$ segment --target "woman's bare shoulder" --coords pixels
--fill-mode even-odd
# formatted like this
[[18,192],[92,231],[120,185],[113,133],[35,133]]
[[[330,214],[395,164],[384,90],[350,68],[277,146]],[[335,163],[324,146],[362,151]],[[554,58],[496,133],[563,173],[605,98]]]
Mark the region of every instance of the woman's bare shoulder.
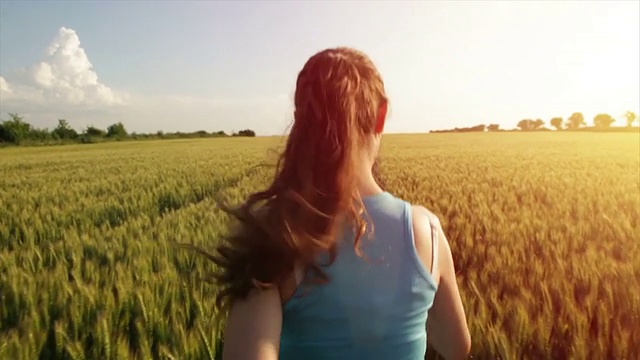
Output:
[[420,205],[412,205],[412,222],[414,237],[414,242],[418,255],[426,269],[433,275],[435,275],[432,267],[433,263],[433,229],[434,221],[437,221],[437,217],[429,210],[425,207]]

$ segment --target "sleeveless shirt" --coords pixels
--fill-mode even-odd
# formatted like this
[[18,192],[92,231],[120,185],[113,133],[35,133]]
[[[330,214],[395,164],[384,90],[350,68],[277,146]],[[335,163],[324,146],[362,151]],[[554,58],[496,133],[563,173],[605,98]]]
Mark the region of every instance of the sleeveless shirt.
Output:
[[[338,243],[336,258],[332,264],[321,269],[329,276],[329,283],[308,285],[303,274],[294,296],[284,304],[280,349],[280,360],[296,359],[313,360],[327,359],[408,360],[424,359],[426,348],[426,326],[428,311],[432,307],[437,288],[436,282],[422,262],[415,248],[411,204],[386,192],[362,198],[369,218],[373,222],[374,230],[372,237],[363,236],[360,241],[363,256],[358,256],[354,250],[354,231],[346,231]],[[437,260],[437,219],[431,215],[433,254],[433,268]]]

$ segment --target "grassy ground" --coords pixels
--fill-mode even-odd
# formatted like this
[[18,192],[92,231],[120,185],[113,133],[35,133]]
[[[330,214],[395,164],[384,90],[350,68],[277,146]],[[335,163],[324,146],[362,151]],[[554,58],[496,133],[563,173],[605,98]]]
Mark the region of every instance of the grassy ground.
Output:
[[[269,169],[251,167],[265,160],[266,151],[281,143],[278,138],[226,138],[220,139],[133,142],[36,148],[1,148],[0,154],[0,359],[69,358],[124,359],[129,358],[214,358],[221,342],[211,297],[215,290],[197,280],[210,266],[193,255],[170,246],[173,241],[213,244],[224,229],[224,218],[214,205],[214,197],[220,192],[237,201],[269,180]],[[631,359],[640,358],[640,220],[640,139],[637,134],[594,133],[466,134],[390,135],[384,139],[382,165],[389,192],[426,206],[439,215],[452,246],[473,340],[473,354],[476,359],[610,358]]]

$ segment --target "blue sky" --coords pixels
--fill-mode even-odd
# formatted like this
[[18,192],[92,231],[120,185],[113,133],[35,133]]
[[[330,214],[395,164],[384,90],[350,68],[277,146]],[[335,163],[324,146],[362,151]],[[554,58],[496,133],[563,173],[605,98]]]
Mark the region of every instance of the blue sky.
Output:
[[282,134],[291,120],[295,76],[309,56],[324,48],[343,45],[356,47],[369,54],[383,75],[391,102],[388,132],[417,132],[495,122],[510,128],[523,118],[569,117],[573,111],[582,111],[590,124],[594,115],[606,111],[623,122],[624,111],[640,109],[640,6],[638,1],[606,2],[407,1],[403,2],[274,1],[242,2],[115,1],[111,2],[0,1],[0,110],[4,119],[9,111],[24,114],[26,120],[40,127],[55,127],[58,118],[65,118],[78,130],[90,124],[103,127],[121,120],[131,132],[255,129],[260,135]]

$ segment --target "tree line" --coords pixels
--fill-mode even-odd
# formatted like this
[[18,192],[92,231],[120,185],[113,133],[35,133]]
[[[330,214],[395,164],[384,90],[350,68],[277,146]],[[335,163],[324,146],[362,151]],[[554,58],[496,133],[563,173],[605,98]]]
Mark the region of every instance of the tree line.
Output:
[[[593,126],[589,127],[585,120],[584,115],[580,112],[575,112],[565,120],[561,117],[555,117],[549,120],[550,127],[559,130],[598,130],[602,131],[611,130],[611,125],[617,121],[613,116],[604,113],[596,115],[593,119]],[[545,126],[545,121],[541,119],[531,120],[533,119],[523,119],[518,122],[516,129],[508,130],[500,129],[500,124],[494,124],[486,125],[482,124],[471,127],[449,129],[445,130],[434,130],[430,132],[434,133],[463,132],[483,132],[487,131],[491,132],[502,131],[548,131],[551,129]],[[624,116],[626,124],[626,128],[632,128],[635,122],[639,120],[638,115],[631,111],[627,111]]]
[[104,129],[93,126],[89,126],[80,132],[71,127],[67,120],[59,119],[56,127],[51,130],[44,128],[36,128],[24,120],[23,116],[10,112],[9,119],[0,122],[0,145],[24,145],[47,144],[80,143],[93,143],[113,140],[118,141],[126,140],[159,139],[196,138],[237,136],[248,137],[256,137],[255,131],[248,129],[242,130],[228,134],[223,131],[209,132],[204,130],[188,133],[179,132],[167,133],[160,131],[151,134],[128,132],[123,123],[119,122],[113,124]]
[[[80,132],[71,127],[67,120],[59,119],[56,127],[51,130],[44,128],[37,128],[26,122],[22,116],[14,113],[9,113],[10,118],[0,123],[0,145],[23,145],[73,143],[93,143],[114,140],[170,139],[189,138],[225,137],[229,136],[256,137],[255,131],[246,129],[228,134],[223,131],[209,132],[204,130],[188,133],[179,132],[167,133],[160,131],[153,133],[129,133],[121,122],[115,123],[103,129],[93,126],[89,126]],[[593,119],[593,126],[589,127],[586,122],[584,116],[581,112],[575,112],[565,120],[561,117],[554,117],[549,121],[549,125],[557,130],[611,130],[611,125],[616,122],[615,118],[608,114],[598,114]],[[543,119],[523,119],[518,122],[516,129],[508,130],[500,129],[500,124],[481,124],[476,126],[443,130],[432,130],[431,133],[465,132],[471,132],[526,131],[549,131]],[[639,119],[638,115],[631,111],[627,111],[624,116],[627,128],[631,129]]]

